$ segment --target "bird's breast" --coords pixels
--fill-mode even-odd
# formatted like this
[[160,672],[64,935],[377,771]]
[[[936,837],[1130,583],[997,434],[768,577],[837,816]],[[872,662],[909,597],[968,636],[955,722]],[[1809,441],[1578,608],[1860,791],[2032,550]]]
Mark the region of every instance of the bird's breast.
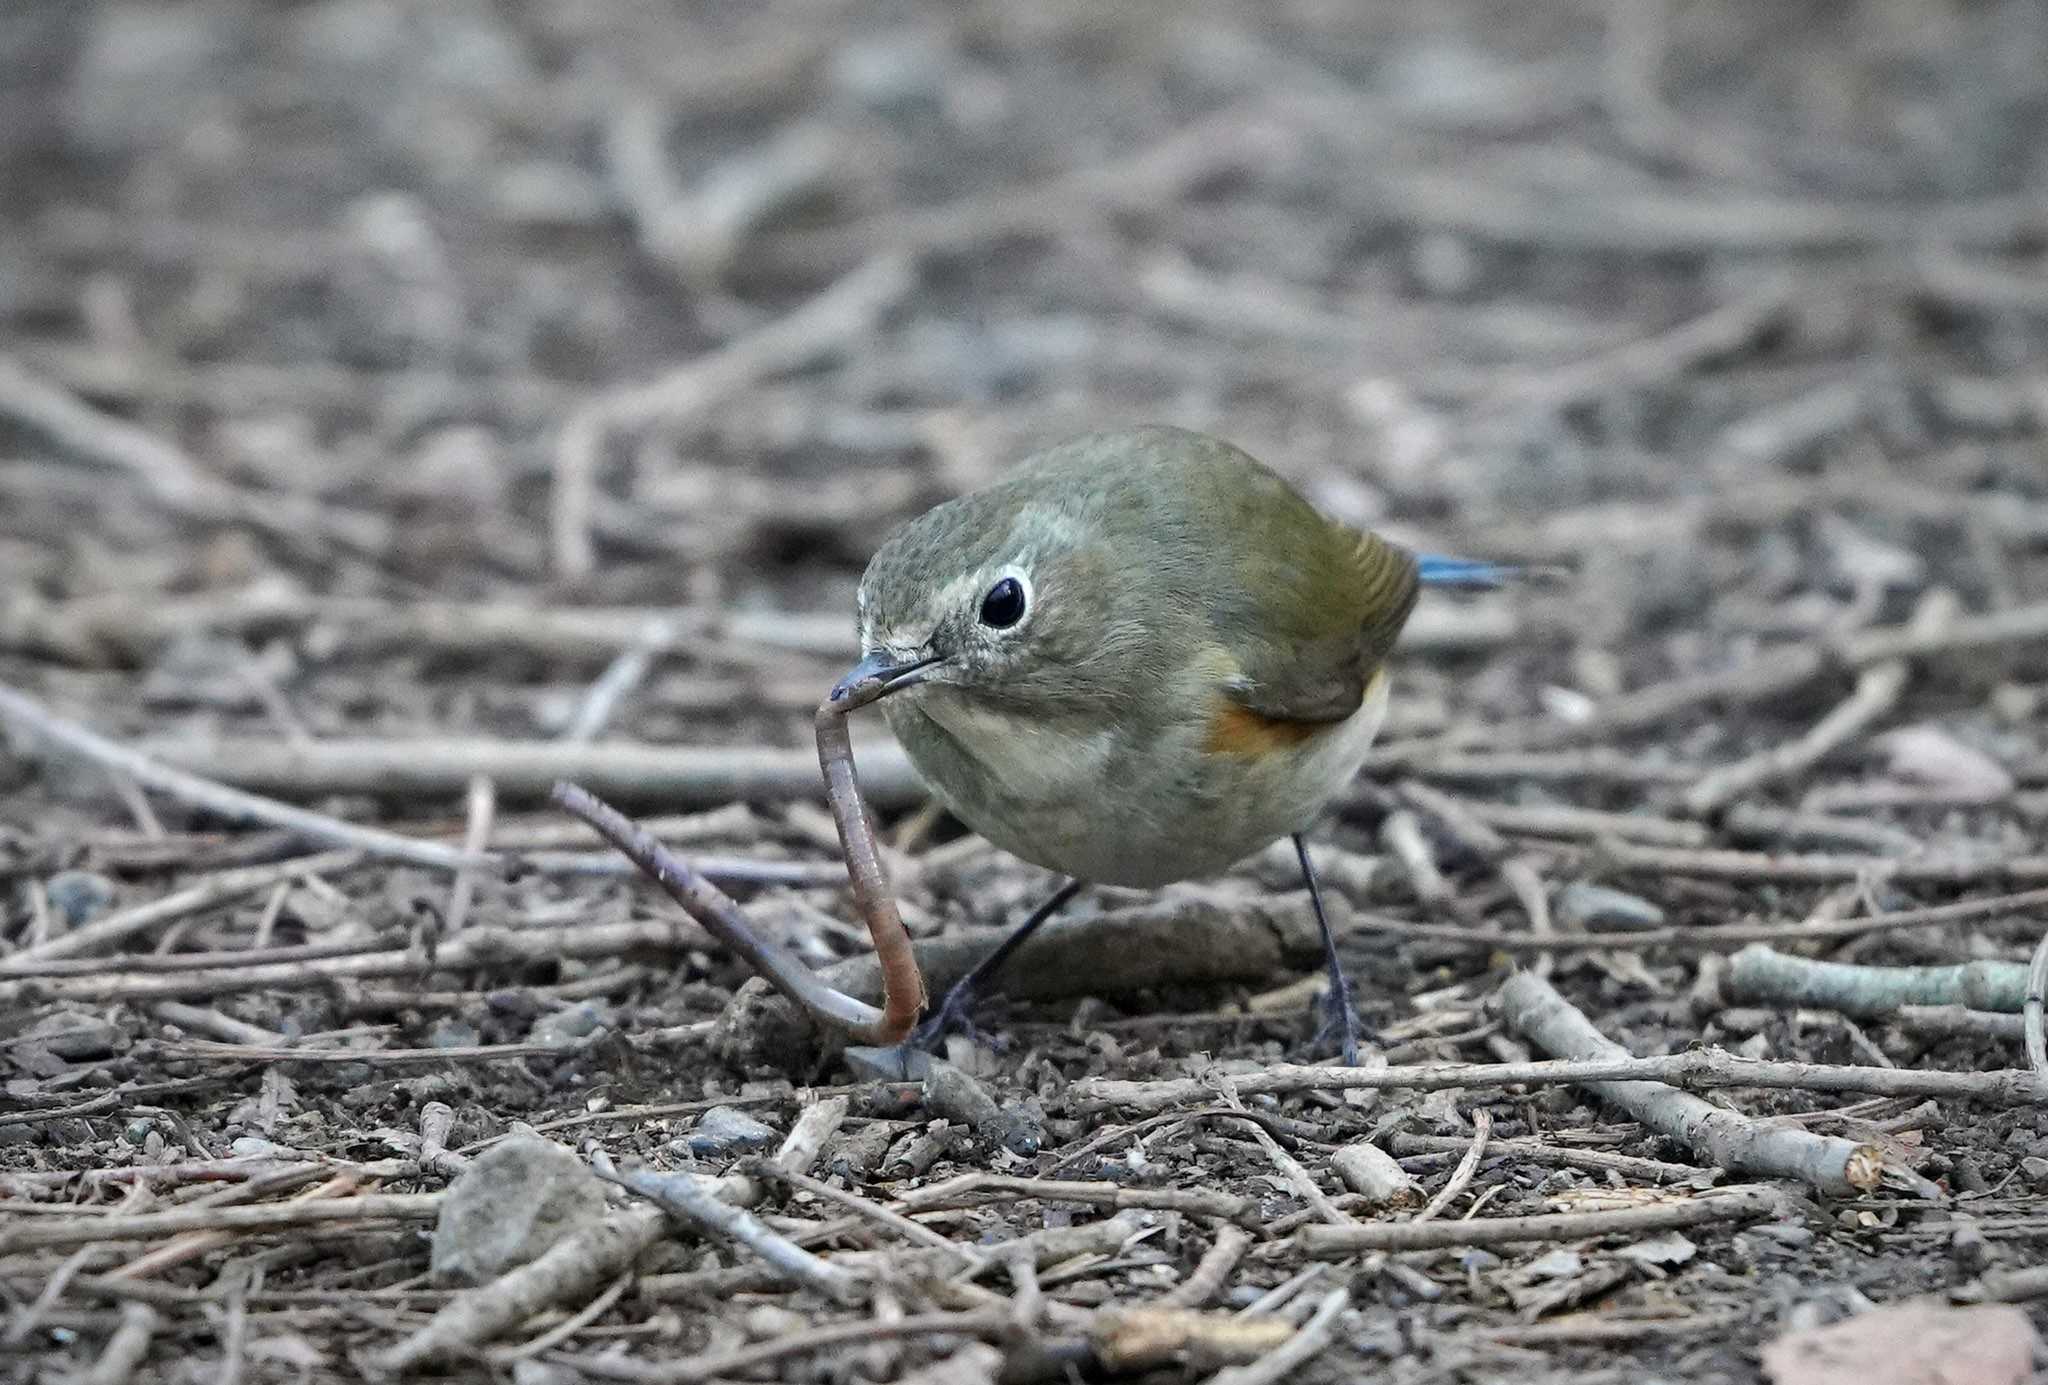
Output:
[[1299,732],[1299,724],[1233,720],[1219,732],[1215,717],[1136,727],[1028,715],[969,700],[942,686],[919,690],[916,697],[883,702],[900,741],[931,789],[962,822],[996,845],[1040,866],[1097,883],[1147,887],[1220,872],[1279,837],[1305,829],[1361,766],[1386,709],[1386,679],[1374,678],[1356,715]]

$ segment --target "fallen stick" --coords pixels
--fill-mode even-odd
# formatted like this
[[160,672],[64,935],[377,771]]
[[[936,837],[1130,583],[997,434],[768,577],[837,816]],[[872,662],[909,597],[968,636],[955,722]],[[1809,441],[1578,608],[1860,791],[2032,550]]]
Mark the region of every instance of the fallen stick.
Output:
[[[659,1240],[669,1221],[659,1208],[637,1205],[610,1213],[603,1221],[563,1238],[537,1259],[486,1284],[460,1292],[421,1327],[395,1345],[360,1360],[365,1372],[375,1377],[394,1376],[441,1359],[458,1356],[500,1336],[532,1316],[558,1304],[581,1301],[603,1289]],[[775,1157],[783,1166],[807,1173],[846,1114],[845,1099],[835,1098],[804,1109]],[[712,1182],[712,1195],[741,1206],[759,1202],[765,1190],[753,1179],[721,1178]]]
[[[1146,1226],[1136,1213],[1122,1213],[1107,1219],[1041,1229],[1001,1243],[1000,1256],[967,1250],[959,1242],[940,1247],[901,1247],[841,1252],[832,1257],[833,1262],[861,1274],[881,1277],[938,1279],[952,1274],[968,1281],[1012,1257],[1028,1257],[1038,1269],[1083,1256],[1110,1256]],[[645,1276],[638,1284],[637,1295],[645,1302],[683,1301],[695,1298],[725,1299],[735,1292],[760,1292],[778,1287],[780,1282],[766,1266],[752,1265]],[[969,1258],[977,1262],[962,1270],[962,1262]]]
[[129,1301],[121,1306],[118,1326],[90,1370],[83,1378],[83,1385],[126,1385],[146,1357],[153,1339],[163,1322],[159,1314],[150,1304]]
[[[1583,1082],[1589,1092],[1622,1109],[1653,1130],[1693,1150],[1711,1166],[1763,1176],[1797,1179],[1824,1193],[1839,1197],[1875,1189],[1882,1171],[1882,1154],[1876,1147],[1789,1127],[1766,1125],[1657,1082]],[[1605,1036],[1543,978],[1524,971],[1510,978],[1501,991],[1502,1016],[1512,1029],[1546,1051],[1573,1059],[1626,1058],[1626,1050]]]
[[183,451],[133,423],[91,407],[67,391],[35,375],[11,359],[0,356],[0,415],[50,438],[59,448],[136,478],[170,513],[203,523],[247,525],[297,547],[317,535],[365,552],[380,553],[389,542],[390,526],[386,518],[352,511],[334,512],[311,498],[280,492],[254,493],[224,482]]
[[1829,1009],[1854,1017],[1887,1016],[1906,1006],[1959,1006],[1972,1011],[2020,1014],[2027,991],[2028,967],[2025,963],[1981,960],[1959,965],[1898,967],[1847,964],[1800,957],[1757,944],[1739,950],[1730,961],[1723,984],[1729,1001],[1740,1004],[1765,1004]]
[[1326,1293],[1311,1316],[1288,1340],[1256,1362],[1227,1368],[1210,1377],[1208,1385],[1276,1385],[1293,1380],[1299,1371],[1329,1347],[1336,1340],[1338,1319],[1350,1305],[1350,1289],[1339,1287]]
[[1160,1307],[1201,1308],[1222,1292],[1230,1276],[1252,1245],[1252,1234],[1233,1224],[1226,1224],[1217,1228],[1214,1241],[1187,1277],[1157,1300]]
[[1566,937],[1504,932],[1494,928],[1412,922],[1376,913],[1353,912],[1339,919],[1340,931],[1373,932],[1389,937],[1459,944],[1507,952],[1535,952],[1595,948],[1605,951],[1640,951],[1669,946],[1709,950],[1727,950],[1751,943],[1833,941],[1945,924],[2015,915],[2048,905],[2048,888],[2006,895],[1816,923],[1802,921],[1767,924],[1738,924],[1658,927],[1621,932],[1606,931]]
[[1344,1227],[1308,1225],[1296,1232],[1296,1243],[1304,1254],[1315,1259],[1342,1259],[1361,1252],[1395,1252],[1539,1242],[1575,1241],[1615,1235],[1630,1235],[1726,1222],[1756,1220],[1780,1214],[1785,1204],[1781,1195],[1769,1187],[1749,1186],[1715,1190],[1665,1205],[1617,1210],[1448,1221],[1367,1223]]
[[2048,881],[2048,854],[1982,857],[1932,854],[1922,857],[1901,859],[1883,856],[1780,854],[1711,849],[1698,850],[1648,846],[1608,839],[1600,845],[1602,861],[1617,873],[1639,873],[1758,882],[1834,883],[1873,879],[1900,884],[1935,884],[1960,885],[1996,882],[2023,886]]
[[[1695,816],[1709,817],[1733,800],[1759,787],[1796,776],[1855,738],[1891,711],[1905,691],[1912,666],[1901,656],[1866,664],[1859,672],[1852,693],[1801,736],[1710,772],[1699,780],[1684,796],[1685,808]],[[1957,603],[1953,594],[1938,588],[1924,596],[1905,632],[1909,636],[1936,636],[1955,616]]]
[[789,1356],[807,1354],[838,1346],[912,1336],[985,1338],[999,1341],[1016,1331],[1015,1315],[1001,1309],[979,1309],[966,1312],[929,1312],[892,1319],[868,1318],[827,1324],[728,1349],[651,1362],[585,1354],[563,1357],[564,1363],[586,1377],[648,1385],[703,1385],[739,1377]]
[[227,819],[287,829],[312,842],[360,850],[375,856],[441,869],[501,867],[499,858],[480,856],[441,844],[367,827],[257,795],[175,767],[121,745],[51,711],[17,691],[0,684],[0,719],[35,737],[183,803]]
[[785,1279],[840,1304],[851,1304],[863,1296],[866,1288],[860,1277],[810,1252],[772,1229],[748,1211],[717,1198],[697,1175],[687,1172],[668,1174],[646,1171],[617,1172],[600,1152],[594,1165],[597,1176],[650,1201],[676,1221],[750,1249]]
[[340,982],[400,976],[419,977],[441,971],[499,968],[565,959],[597,959],[641,950],[673,954],[706,946],[712,939],[680,919],[517,928],[475,924],[440,945],[430,966],[408,948],[389,948],[329,958],[179,972],[123,972],[110,968],[102,974],[11,979],[0,969],[0,1007],[58,1002],[151,1001],[202,998],[235,993],[323,988]]
[[[1944,1097],[2012,1106],[2048,1104],[2048,1081],[2025,1069],[1969,1073],[1748,1060],[1718,1049],[1697,1049],[1659,1057],[1609,1057],[1493,1064],[1451,1063],[1373,1069],[1284,1064],[1232,1077],[1240,1095],[1247,1096],[1315,1091],[1392,1090],[1429,1091],[1530,1085],[1646,1081],[1704,1090],[1747,1087],[1859,1093],[1867,1095]],[[1146,1114],[1214,1099],[1214,1089],[1200,1077],[1146,1081],[1100,1078],[1080,1078],[1066,1091],[1067,1100],[1079,1111],[1119,1110]]]
[[1101,1182],[1051,1180],[984,1172],[970,1172],[911,1193],[900,1202],[905,1209],[916,1212],[977,1205],[980,1201],[1004,1198],[1026,1198],[1046,1202],[1071,1202],[1123,1211],[1134,1209],[1166,1210],[1256,1228],[1262,1211],[1255,1200],[1215,1189],[1136,1188]]
[[[605,663],[627,649],[648,645],[654,654],[684,653],[704,662],[758,664],[799,652],[837,659],[856,649],[855,632],[843,613],[697,607],[537,605],[508,601],[397,600],[313,595],[288,586],[260,583],[230,594],[137,600],[128,593],[50,601],[18,591],[0,598],[0,648],[95,664],[142,661],[177,639],[208,634],[241,639],[312,636],[320,659],[403,651],[483,657],[521,655],[557,662]],[[649,646],[649,629],[660,623],[667,629]]]
[[[402,651],[494,658],[517,655],[559,663],[602,664],[631,649],[644,648],[654,657],[680,654],[705,665],[780,668],[792,653],[841,661],[859,654],[855,625],[844,611],[581,605],[536,605],[507,601],[396,600],[316,595],[269,583],[226,595],[134,597],[127,593],[50,600],[22,591],[0,593],[0,648],[93,665],[142,662],[178,639],[207,634],[248,640],[293,635],[315,646],[317,659]],[[1522,631],[1512,612],[1478,602],[1418,609],[1402,633],[1404,649],[1456,653],[1514,643]]]
[[47,1217],[0,1228],[0,1256],[35,1249],[65,1248],[111,1241],[153,1240],[196,1231],[274,1232],[323,1223],[395,1220],[427,1221],[439,1214],[443,1193],[422,1194],[381,1194],[247,1206],[196,1207],[128,1214],[87,1214],[74,1217]]
[[365,859],[361,852],[343,851],[218,872],[170,895],[125,909],[0,958],[0,978],[34,971],[36,964],[96,952],[156,926],[191,916],[304,877],[337,873],[357,866]]
[[[604,798],[627,802],[657,801],[670,808],[720,806],[737,800],[754,802],[818,798],[821,789],[815,757],[808,751],[770,747],[655,746],[621,742],[575,743],[421,738],[417,740],[325,740],[299,746],[279,739],[231,738],[201,742],[152,742],[150,753],[167,764],[243,787],[283,795],[371,794],[404,798],[460,795],[474,776],[490,777],[502,800],[547,798],[556,782],[571,781]],[[908,806],[925,797],[905,755],[892,742],[880,741],[863,750],[863,788],[870,800],[882,806]]]
[[[1604,1173],[1612,1171],[1631,1181],[1657,1183],[1683,1183],[1697,1178],[1701,1170],[1693,1166],[1593,1149],[1583,1149],[1545,1143],[1538,1139],[1518,1138],[1491,1140],[1487,1153],[1493,1157],[1523,1159]],[[1395,1132],[1388,1139],[1388,1151],[1403,1159],[1432,1155],[1462,1155],[1472,1144],[1468,1138]]]

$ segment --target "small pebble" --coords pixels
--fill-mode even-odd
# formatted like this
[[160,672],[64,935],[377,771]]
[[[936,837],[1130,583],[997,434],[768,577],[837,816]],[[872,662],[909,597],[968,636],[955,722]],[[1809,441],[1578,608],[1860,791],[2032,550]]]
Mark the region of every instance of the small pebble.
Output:
[[54,914],[54,920],[67,930],[77,928],[91,922],[107,912],[116,900],[116,886],[106,877],[89,871],[69,870],[51,876],[45,884],[45,892]]
[[1802,1248],[1811,1244],[1815,1238],[1813,1232],[1805,1226],[1791,1223],[1757,1225],[1753,1229],[1754,1233],[1789,1247]]
[[1974,1275],[1981,1272],[1989,1262],[1989,1244],[1982,1230],[1975,1221],[1967,1218],[1958,1218],[1950,1239],[1949,1251],[1952,1260],[1963,1273]]
[[606,1024],[607,1018],[604,1008],[595,1001],[584,1001],[544,1015],[529,1030],[528,1041],[555,1047],[566,1046],[588,1037]]
[[1459,1257],[1460,1268],[1468,1274],[1486,1274],[1500,1267],[1503,1262],[1499,1256],[1482,1249],[1473,1249],[1465,1252]]
[[429,1028],[427,1034],[427,1046],[444,1049],[474,1047],[480,1043],[480,1032],[473,1026],[461,1020],[445,1017],[435,1021]]
[[1037,1153],[1044,1140],[1042,1118],[1034,1119],[1031,1103],[999,1104],[980,1083],[955,1065],[935,1059],[930,1062],[923,1089],[926,1106],[934,1113],[971,1129],[979,1137],[994,1142],[1024,1158]]
[[703,1113],[694,1128],[680,1142],[694,1157],[705,1158],[727,1157],[768,1147],[776,1143],[779,1137],[776,1131],[757,1119],[729,1106],[717,1106]]
[[33,1041],[53,1055],[68,1062],[83,1062],[104,1059],[126,1047],[126,1037],[116,1024],[97,1016],[67,1011],[47,1015],[30,1027],[22,1037]]

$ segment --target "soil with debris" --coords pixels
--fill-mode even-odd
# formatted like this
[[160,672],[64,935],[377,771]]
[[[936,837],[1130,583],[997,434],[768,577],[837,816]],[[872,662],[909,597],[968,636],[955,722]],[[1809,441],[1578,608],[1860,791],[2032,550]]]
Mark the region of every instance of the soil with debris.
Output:
[[[2048,11],[2032,0],[1889,4],[662,5],[540,0],[194,0],[175,6],[33,0],[0,8],[0,1370],[0,1381],[331,1381],[429,1369],[480,1380],[1337,1380],[1762,1380],[1821,1381],[1796,1332],[1887,1325],[1909,1343],[1978,1342],[1980,1379],[2023,1379],[2048,1219],[2048,1122],[2016,1012],[2047,911],[2048,583]],[[1380,1063],[1556,1060],[1507,978],[1634,1054],[1765,1064],[1658,1068],[1642,1102],[1698,1087],[1741,1131],[1882,1162],[1876,1187],[1728,1168],[1621,1096],[1547,1077],[1310,1091],[1318,951],[1288,853],[1159,896],[1089,891],[932,1076],[893,1078],[776,1018],[740,965],[544,800],[563,773],[638,812],[815,967],[865,951],[817,781],[809,709],[851,658],[853,584],[888,527],[1059,436],[1146,419],[1218,432],[1285,472],[1331,512],[1427,549],[1563,567],[1563,580],[1424,604],[1373,768],[1314,838]],[[922,808],[874,726],[859,748],[914,935],[982,946],[1053,883]],[[523,853],[514,877],[361,852],[164,789],[121,750],[412,841]],[[1884,997],[1877,967],[1984,964]],[[1498,1219],[1573,1214],[1506,1243]]]

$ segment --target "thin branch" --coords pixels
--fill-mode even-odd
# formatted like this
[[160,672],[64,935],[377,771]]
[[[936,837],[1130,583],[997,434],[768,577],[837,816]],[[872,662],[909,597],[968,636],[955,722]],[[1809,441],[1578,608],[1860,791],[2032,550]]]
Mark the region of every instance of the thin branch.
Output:
[[[394,1376],[473,1350],[507,1332],[536,1313],[558,1303],[580,1302],[626,1271],[669,1228],[666,1215],[655,1207],[631,1206],[612,1213],[602,1221],[566,1236],[536,1259],[487,1284],[459,1292],[424,1325],[394,1345],[363,1360],[362,1365],[375,1375]],[[845,1116],[846,1102],[832,1099],[804,1109],[776,1157],[791,1168],[808,1169]],[[721,1178],[713,1183],[714,1196],[743,1206],[760,1200],[762,1185],[749,1178]]]
[[383,1194],[249,1206],[198,1207],[129,1214],[106,1214],[34,1220],[0,1228],[0,1255],[32,1249],[61,1248],[104,1242],[158,1239],[196,1231],[274,1232],[333,1222],[429,1221],[438,1215],[444,1195],[432,1194]]
[[[1889,1096],[1930,1096],[1982,1101],[2006,1107],[2048,1103],[2048,1081],[2024,1069],[1966,1073],[1750,1060],[1716,1049],[1696,1049],[1658,1057],[1619,1057],[1488,1064],[1464,1063],[1358,1068],[1282,1064],[1232,1077],[1244,1096],[1316,1091],[1389,1090],[1427,1091],[1531,1085],[1647,1081],[1703,1090],[1746,1087],[1858,1093]],[[1213,1089],[1199,1077],[1144,1081],[1084,1077],[1069,1087],[1066,1096],[1080,1111],[1118,1110],[1145,1113],[1213,1100]]]
[[1950,966],[1890,967],[1831,962],[1782,953],[1763,945],[1751,945],[1734,954],[1724,983],[1729,1000],[1739,1003],[1799,1006],[1833,1010],[1854,1017],[1883,1017],[1905,1006],[1959,1006],[1972,1010],[2011,1014],[2021,1012],[2029,985],[2029,968],[2022,963],[1985,960]]
[[186,918],[265,890],[307,878],[348,871],[366,860],[360,851],[341,851],[219,872],[161,898],[128,908],[0,958],[0,980],[15,975],[34,976],[42,963],[98,952],[159,925]]
[[[820,797],[822,788],[815,756],[810,751],[766,746],[675,746],[616,742],[511,741],[424,737],[410,740],[327,739],[302,746],[276,739],[241,738],[151,742],[152,754],[183,769],[257,790],[302,797],[345,793],[410,798],[461,794],[474,776],[490,777],[502,799],[545,800],[556,781],[576,782],[607,798],[630,802],[658,802],[670,809]],[[892,742],[880,741],[863,749],[862,786],[870,801],[884,807],[910,806],[926,797],[903,752]]]
[[[1911,666],[1905,659],[1897,657],[1866,665],[1859,673],[1852,694],[1799,737],[1707,774],[1688,791],[1684,800],[1687,810],[1698,816],[1709,816],[1734,799],[1757,788],[1795,776],[1854,739],[1891,711],[1906,688]],[[1956,615],[1957,603],[1952,593],[1938,589],[1925,596],[1905,631],[1910,638],[1938,638]]]
[[[1652,1129],[1692,1149],[1712,1166],[1763,1176],[1798,1179],[1826,1194],[1841,1196],[1874,1190],[1881,1172],[1881,1154],[1875,1147],[1793,1128],[1768,1125],[1657,1082],[1581,1082],[1589,1092],[1622,1109]],[[1512,1028],[1542,1049],[1572,1059],[1626,1059],[1627,1051],[1607,1038],[1544,979],[1529,973],[1518,973],[1501,989],[1502,1016]]]
[[1350,1305],[1350,1289],[1340,1287],[1326,1293],[1309,1319],[1288,1341],[1255,1363],[1228,1368],[1211,1377],[1207,1385],[1277,1385],[1294,1379],[1300,1370],[1334,1343],[1337,1331],[1337,1320]]
[[1418,1222],[1429,1221],[1440,1215],[1470,1185],[1488,1145],[1492,1125],[1491,1114],[1482,1107],[1472,1111],[1474,1132],[1467,1148],[1447,1183],[1412,1220]]
[[370,855],[444,870],[490,868],[500,863],[492,858],[374,828],[358,826],[333,817],[249,793],[173,767],[118,744],[77,723],[58,716],[16,690],[0,684],[0,721],[110,770],[125,774],[143,786],[220,817],[287,829],[312,842],[364,851]]
[[788,1279],[840,1304],[851,1304],[863,1296],[866,1288],[860,1278],[796,1245],[744,1209],[720,1200],[705,1188],[695,1173],[664,1174],[642,1171],[619,1173],[608,1168],[608,1159],[593,1165],[597,1176],[650,1200],[673,1218],[751,1250]]
[[1304,1254],[1316,1259],[1343,1259],[1361,1252],[1394,1252],[1527,1243],[1559,1242],[1761,1219],[1783,1214],[1784,1200],[1776,1190],[1765,1186],[1740,1186],[1711,1191],[1662,1205],[1606,1211],[1425,1222],[1382,1222],[1345,1227],[1307,1226],[1296,1232],[1296,1242]]

